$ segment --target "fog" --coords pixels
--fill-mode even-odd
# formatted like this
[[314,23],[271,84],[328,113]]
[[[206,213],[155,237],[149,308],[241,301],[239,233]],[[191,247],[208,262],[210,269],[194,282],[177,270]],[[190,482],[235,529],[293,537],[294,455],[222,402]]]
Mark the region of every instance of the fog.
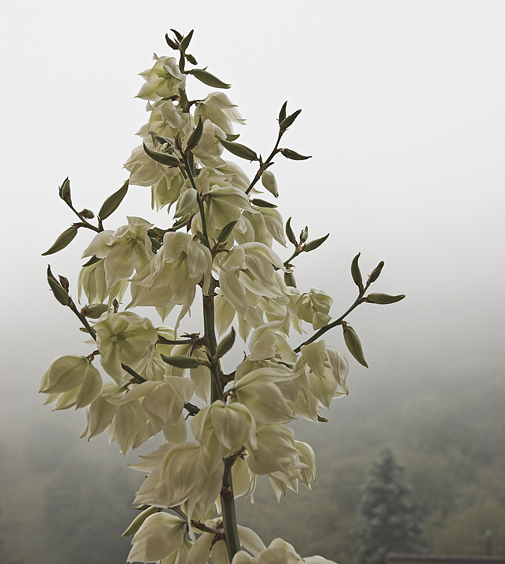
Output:
[[[363,305],[348,318],[361,338],[370,370],[351,360],[349,407],[386,389],[392,394],[402,386],[402,398],[422,391],[427,376],[454,381],[461,371],[485,379],[485,375],[504,374],[503,278],[505,155],[504,3],[497,1],[411,1],[308,2],[278,0],[249,3],[226,1],[181,3],[92,0],[83,3],[27,0],[2,6],[2,258],[2,355],[0,413],[0,445],[20,444],[37,428],[37,444],[53,448],[58,436],[77,437],[83,414],[67,412],[52,414],[37,392],[41,376],[52,359],[62,354],[85,354],[88,348],[71,313],[57,303],[47,288],[45,275],[48,259],[55,273],[66,275],[75,291],[82,252],[92,235],[81,231],[69,247],[51,258],[40,256],[75,219],[58,197],[57,187],[69,175],[76,207],[96,209],[128,177],[122,166],[138,142],[135,133],[146,120],[144,102],[134,98],[143,80],[136,75],[151,65],[152,54],[170,54],[163,37],[171,26],[184,33],[196,29],[191,49],[200,65],[233,86],[228,93],[248,122],[246,127],[237,127],[242,142],[266,156],[275,142],[278,111],[286,99],[290,110],[303,109],[282,143],[313,158],[299,163],[278,157],[274,169],[281,194],[277,202],[285,220],[292,215],[295,232],[307,225],[312,239],[330,233],[328,241],[319,249],[296,260],[298,288],[319,287],[334,296],[333,317],[343,313],[356,296],[349,269],[352,258],[360,251],[362,270],[368,275],[381,259],[386,265],[374,291],[408,296],[392,306]],[[149,189],[133,186],[121,208],[107,222],[106,229],[120,226],[128,214],[167,224],[165,211],[156,216],[150,209]],[[331,331],[325,340],[344,349],[341,331]],[[198,313],[184,328],[199,332]],[[289,250],[276,249],[285,259]]]

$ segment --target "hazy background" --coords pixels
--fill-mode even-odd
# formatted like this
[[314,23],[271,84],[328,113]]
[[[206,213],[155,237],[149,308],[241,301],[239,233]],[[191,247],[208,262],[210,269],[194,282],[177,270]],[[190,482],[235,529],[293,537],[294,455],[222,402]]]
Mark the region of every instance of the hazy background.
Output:
[[[202,66],[233,86],[228,93],[249,123],[237,129],[243,142],[266,156],[275,142],[278,110],[286,99],[289,110],[304,109],[282,144],[314,158],[300,163],[278,157],[274,168],[280,189],[279,208],[285,219],[292,215],[295,232],[307,225],[313,238],[332,232],[322,249],[296,260],[299,289],[322,288],[335,298],[332,314],[337,318],[354,298],[355,290],[348,271],[353,256],[360,250],[362,270],[368,274],[381,259],[387,263],[375,291],[407,294],[407,300],[391,306],[363,306],[349,318],[362,340],[370,371],[351,360],[350,395],[331,410],[336,422],[344,408],[358,425],[371,412],[382,413],[419,394],[429,398],[427,410],[442,396],[437,384],[446,386],[439,412],[458,389],[468,385],[477,391],[503,380],[504,370],[503,278],[505,150],[504,3],[499,1],[272,1],[112,2],[22,1],[2,5],[1,43],[2,207],[2,304],[0,428],[0,462],[20,479],[15,485],[3,479],[0,510],[11,523],[5,545],[25,562],[42,562],[26,555],[35,529],[58,518],[50,503],[58,497],[58,472],[68,475],[62,463],[67,448],[89,462],[118,460],[116,445],[104,454],[103,441],[87,444],[75,440],[83,425],[82,413],[51,413],[37,393],[40,379],[53,357],[86,352],[75,318],[55,301],[46,286],[45,271],[49,259],[55,273],[67,275],[75,290],[81,253],[92,235],[81,231],[70,247],[53,257],[40,256],[75,218],[58,197],[57,187],[69,175],[76,207],[97,210],[106,196],[118,189],[127,177],[122,165],[138,142],[135,133],[147,118],[144,101],[134,98],[143,80],[136,75],[152,65],[152,53],[171,54],[163,38],[172,26],[183,33],[196,29],[190,50]],[[153,220],[148,189],[133,186],[124,204],[106,224],[107,229],[122,225],[126,215],[139,215],[166,225],[165,213]],[[371,460],[389,439],[386,430],[369,445]],[[343,348],[340,331],[333,331],[326,340]],[[107,481],[105,472],[95,473],[90,465],[91,482]],[[340,423],[321,430],[328,442]],[[44,493],[32,476],[47,476]],[[120,495],[129,506],[135,486]],[[44,518],[33,510],[44,506]],[[471,422],[472,412],[460,414]]]

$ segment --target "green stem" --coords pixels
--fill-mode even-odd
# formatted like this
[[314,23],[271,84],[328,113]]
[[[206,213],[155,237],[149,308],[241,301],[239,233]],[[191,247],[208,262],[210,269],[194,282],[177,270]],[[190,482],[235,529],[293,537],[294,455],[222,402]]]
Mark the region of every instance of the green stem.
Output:
[[232,456],[224,460],[225,468],[223,476],[223,486],[221,492],[221,500],[223,515],[223,522],[225,537],[229,560],[231,562],[234,556],[240,549],[240,543],[237,525],[232,479],[232,467],[233,463]]
[[366,286],[360,291],[358,296],[352,305],[348,309],[348,310],[337,319],[318,330],[314,335],[305,341],[297,347],[294,351],[295,353],[299,353],[302,346],[309,344],[315,341],[331,329],[339,325],[341,325],[347,315],[352,312],[355,308],[363,302],[363,297],[370,285],[370,282],[367,282]]
[[247,196],[253,188],[256,183],[258,182],[261,177],[262,173],[266,170],[265,165],[267,165],[271,162],[273,158],[277,153],[278,147],[283,134],[287,130],[280,130],[278,136],[276,143],[272,151],[265,162],[261,164],[260,168],[249,186],[245,192]]

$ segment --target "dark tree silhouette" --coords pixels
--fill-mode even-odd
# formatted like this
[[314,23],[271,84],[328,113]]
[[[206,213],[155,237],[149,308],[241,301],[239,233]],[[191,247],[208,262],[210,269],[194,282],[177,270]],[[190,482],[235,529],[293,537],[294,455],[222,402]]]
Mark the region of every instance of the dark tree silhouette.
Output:
[[388,552],[419,553],[427,552],[427,546],[424,537],[424,512],[419,504],[411,499],[412,487],[402,481],[403,468],[397,464],[390,450],[382,452],[381,460],[372,467],[370,480],[363,488],[362,495],[359,506],[359,517],[360,523],[356,533],[357,540],[356,547],[356,555],[358,564],[385,564]]

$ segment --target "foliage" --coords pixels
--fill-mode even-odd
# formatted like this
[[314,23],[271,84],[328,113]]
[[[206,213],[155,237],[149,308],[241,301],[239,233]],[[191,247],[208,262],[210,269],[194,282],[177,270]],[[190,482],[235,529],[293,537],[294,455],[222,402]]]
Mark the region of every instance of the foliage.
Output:
[[[79,276],[78,295],[86,304],[78,309],[66,277],[56,277],[48,266],[47,281],[57,301],[75,314],[91,338],[93,349],[87,356],[65,355],[54,360],[44,375],[40,389],[57,410],[87,408],[87,425],[82,435],[92,438],[106,432],[124,454],[157,436],[164,438],[162,444],[133,467],[148,475],[135,495],[137,515],[122,536],[134,536],[127,561],[206,562],[210,554],[214,563],[265,561],[301,561],[293,546],[275,538],[267,548],[252,529],[238,526],[235,514],[235,498],[248,494],[252,500],[259,476],[267,476],[278,500],[289,490],[310,489],[315,473],[315,456],[310,444],[297,440],[289,423],[299,417],[315,422],[326,421],[321,412],[333,399],[347,395],[348,362],[344,354],[321,339],[331,328],[341,327],[348,352],[363,366],[368,366],[359,337],[346,318],[359,304],[393,304],[405,297],[367,291],[382,273],[383,261],[363,280],[357,255],[351,263],[351,275],[359,295],[340,317],[331,320],[332,298],[322,290],[298,291],[292,263],[303,253],[315,251],[326,241],[328,234],[310,240],[307,226],[296,236],[289,220],[285,224],[274,202],[258,197],[260,184],[274,198],[280,193],[271,168],[277,155],[297,162],[310,158],[280,144],[302,110],[288,114],[286,102],[279,111],[277,139],[267,159],[238,141],[233,126],[245,122],[224,92],[211,92],[203,99],[190,99],[186,88],[191,78],[214,88],[226,89],[230,86],[199,65],[188,49],[194,32],[184,36],[172,29],[174,36],[165,38],[178,57],[155,56],[153,67],[142,73],[145,83],[137,96],[147,102],[148,123],[139,130],[142,143],[124,164],[131,177],[104,202],[96,214],[88,208],[76,211],[68,177],[61,185],[58,195],[80,220],[62,232],[44,256],[64,250],[84,229],[96,234],[82,255],[88,259]],[[159,227],[139,217],[127,217],[127,224],[114,230],[103,227],[134,185],[150,188],[153,209],[164,210]],[[235,346],[236,332],[249,346],[245,358],[231,373],[224,373],[221,361]],[[203,329],[179,334],[179,326],[197,303],[203,313]],[[156,324],[131,309],[153,307],[163,322],[175,310],[179,311],[173,327]],[[225,160],[226,153],[258,165],[252,181],[235,162]],[[313,334],[293,348],[289,340],[293,332],[303,335],[305,325]],[[272,248],[276,245],[286,248],[286,238],[293,248],[284,261]],[[187,441],[187,419],[196,442]]]
[[418,503],[410,499],[412,488],[401,480],[401,475],[403,470],[396,462],[390,450],[386,450],[382,455],[381,460],[371,469],[371,477],[363,490],[359,506],[360,524],[356,533],[357,539],[357,560],[359,564],[385,564],[389,552],[416,553],[426,552],[427,548],[424,538],[423,511]]

